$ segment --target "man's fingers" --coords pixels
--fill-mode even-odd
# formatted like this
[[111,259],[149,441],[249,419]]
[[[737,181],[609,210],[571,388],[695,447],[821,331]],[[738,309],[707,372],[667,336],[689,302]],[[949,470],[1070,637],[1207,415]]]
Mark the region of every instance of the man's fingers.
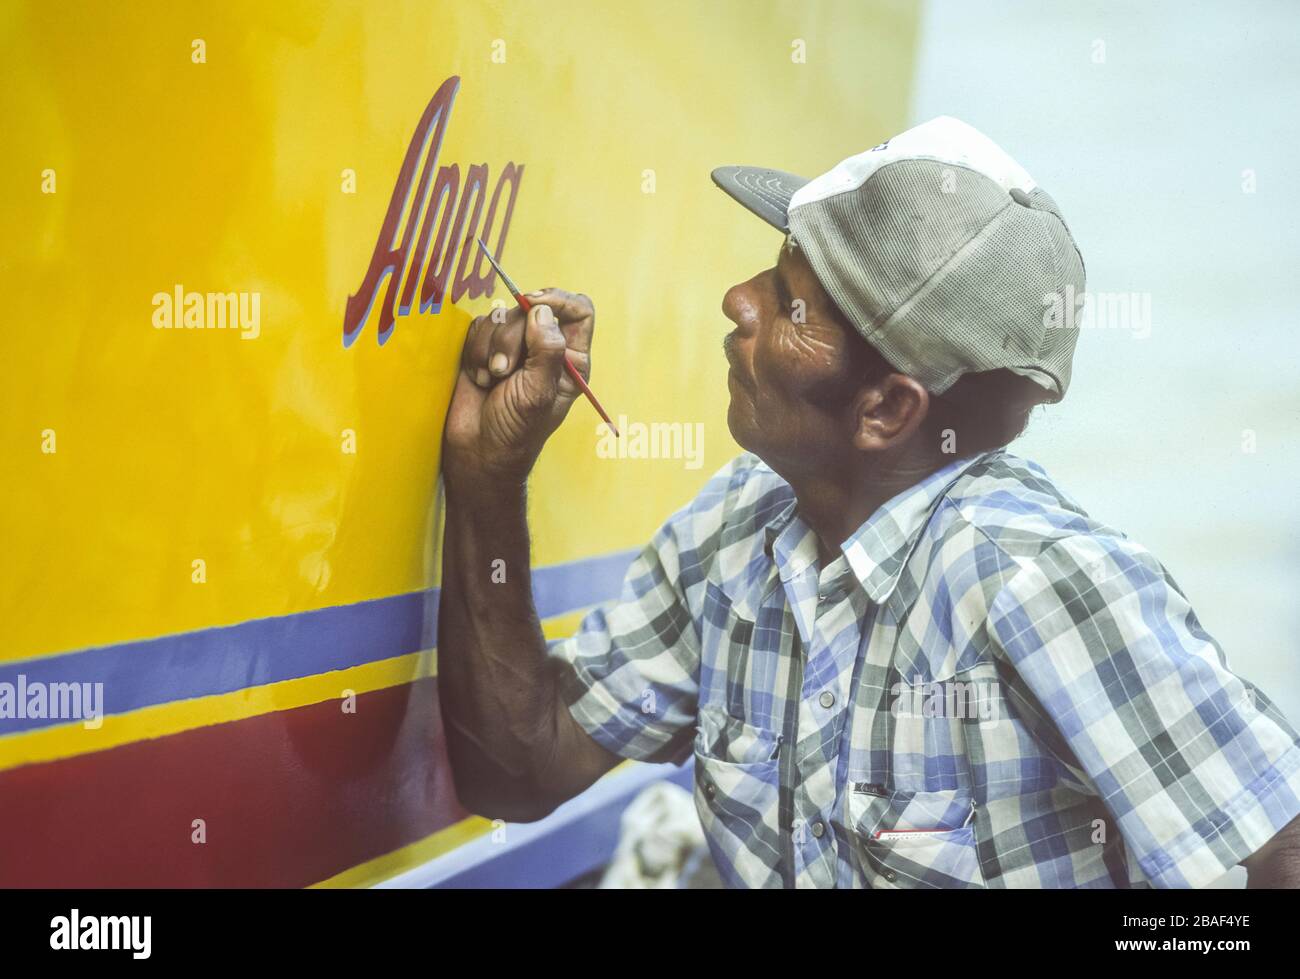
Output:
[[[530,355],[535,326],[547,333],[547,327],[555,329],[562,338],[578,369],[585,375],[589,373],[589,355],[594,327],[594,307],[588,296],[556,288],[548,288],[528,294],[533,312],[526,316],[520,307],[500,308],[488,315],[477,318],[470,324],[463,350],[463,367],[469,379],[481,388],[489,388],[524,365]],[[535,323],[533,314],[543,306],[548,308],[551,321],[545,328]],[[575,387],[565,374],[560,385],[560,394],[570,396]]]
[[491,323],[487,317],[476,317],[469,325],[462,351],[462,366],[465,374],[479,386],[487,386],[491,379],[480,376],[480,372],[484,370],[483,353],[486,349]]
[[475,319],[470,325],[463,351],[463,364],[468,375],[479,387],[490,387],[494,381],[506,376],[518,365],[523,355],[524,329],[523,311],[516,307],[511,309],[501,308],[488,315]]
[[565,337],[560,330],[553,311],[547,304],[538,303],[528,313],[526,329],[526,370],[538,369],[549,376],[556,376],[563,371],[562,363],[566,349]]
[[525,295],[533,304],[544,303],[552,308],[570,349],[585,352],[590,352],[595,318],[594,305],[588,296],[569,292],[558,288],[549,287]]
[[512,311],[515,315],[509,315],[492,332],[488,348],[487,359],[488,370],[494,380],[502,378],[514,371],[524,356],[524,349],[526,322],[522,310],[516,309]]

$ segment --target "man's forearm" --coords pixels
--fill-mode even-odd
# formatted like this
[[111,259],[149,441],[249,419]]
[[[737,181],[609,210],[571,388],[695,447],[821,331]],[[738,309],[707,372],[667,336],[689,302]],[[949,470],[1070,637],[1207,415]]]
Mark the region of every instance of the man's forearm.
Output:
[[1300,888],[1300,816],[1282,829],[1262,848],[1243,862],[1248,872],[1247,887],[1252,888]]
[[494,808],[482,814],[513,819],[531,818],[538,803],[537,777],[550,753],[553,734],[554,682],[546,664],[546,646],[532,597],[525,493],[522,486],[488,491],[448,486],[438,644],[440,700],[457,787],[464,803],[474,809]]

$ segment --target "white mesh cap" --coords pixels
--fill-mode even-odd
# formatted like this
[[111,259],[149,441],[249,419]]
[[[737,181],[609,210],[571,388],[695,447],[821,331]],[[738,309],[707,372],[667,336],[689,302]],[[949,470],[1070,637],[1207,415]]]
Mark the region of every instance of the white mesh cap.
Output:
[[1048,315],[1085,292],[1084,261],[1056,204],[1011,157],[975,128],[950,117],[939,117],[846,160],[812,181],[765,168],[726,167],[713,171],[713,180],[735,199],[796,240],[825,290],[862,336],[898,370],[911,375],[934,393],[943,393],[964,373],[1006,368],[1030,378],[1044,389],[1044,401],[1060,401],[1068,387],[1078,329],[1074,318]]

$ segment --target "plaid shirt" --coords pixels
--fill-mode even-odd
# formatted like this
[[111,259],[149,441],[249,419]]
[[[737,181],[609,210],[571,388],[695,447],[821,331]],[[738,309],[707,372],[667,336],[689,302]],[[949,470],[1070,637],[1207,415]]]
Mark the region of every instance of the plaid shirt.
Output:
[[718,869],[730,886],[851,887],[1193,887],[1206,885],[1256,850],[1300,811],[1300,748],[1296,734],[1265,696],[1233,673],[1170,576],[1147,550],[1087,516],[1034,464],[1000,450],[950,464],[882,506],[821,569],[814,533],[798,515],[791,487],[752,454],[741,455],[712,478],[694,501],[669,519],[630,567],[618,602],[589,612],[576,635],[550,647],[572,714],[597,742],[624,758],[682,763],[693,756],[696,805]]

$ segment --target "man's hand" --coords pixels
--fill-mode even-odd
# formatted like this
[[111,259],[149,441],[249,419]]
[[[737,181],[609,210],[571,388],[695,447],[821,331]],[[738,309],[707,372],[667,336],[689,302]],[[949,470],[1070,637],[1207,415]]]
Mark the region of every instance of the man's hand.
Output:
[[590,350],[594,326],[594,308],[587,296],[550,288],[526,295],[533,307],[526,317],[519,307],[475,319],[470,325],[463,350],[461,367],[445,427],[443,469],[448,484],[468,490],[495,485],[522,486],[545,442],[562,421],[579,392],[562,363],[566,354],[584,377],[589,376]]

